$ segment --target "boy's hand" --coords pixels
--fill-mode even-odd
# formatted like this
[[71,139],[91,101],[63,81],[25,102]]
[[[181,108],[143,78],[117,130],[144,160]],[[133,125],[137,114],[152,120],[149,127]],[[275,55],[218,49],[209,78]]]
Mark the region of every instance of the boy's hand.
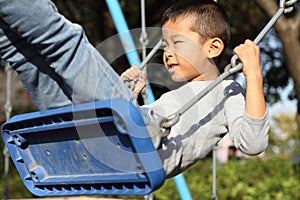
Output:
[[140,70],[138,66],[134,65],[132,67],[128,69],[124,72],[121,75],[122,79],[124,77],[126,77],[131,80],[134,81],[135,85],[134,89],[133,91],[136,97],[136,99],[141,91],[142,91],[146,84],[146,76],[144,72]]
[[247,78],[257,78],[263,76],[261,75],[260,62],[259,54],[260,52],[259,47],[250,40],[247,40],[244,42],[245,43],[238,46],[234,49],[235,54],[236,53],[240,60],[243,64],[243,73],[246,77]]
[[264,116],[266,112],[266,104],[264,96],[262,75],[260,67],[259,51],[259,47],[249,40],[246,40],[245,43],[240,45],[233,50],[237,55],[243,64],[243,72],[246,78],[246,106],[245,104],[246,111],[249,115],[255,118],[260,118]]

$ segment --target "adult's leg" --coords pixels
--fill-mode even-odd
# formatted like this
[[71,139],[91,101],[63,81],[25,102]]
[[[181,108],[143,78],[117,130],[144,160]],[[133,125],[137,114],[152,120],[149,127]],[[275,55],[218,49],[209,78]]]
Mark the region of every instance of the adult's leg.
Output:
[[[78,103],[100,99],[121,98],[132,100],[134,96],[123,83],[119,77],[93,46],[89,43],[81,27],[68,21],[56,11],[54,5],[49,0],[0,0],[0,17],[3,23],[6,27],[3,31],[9,41],[16,49],[16,51],[30,62],[31,67],[17,60],[11,61],[12,65],[19,73],[34,79],[27,83],[27,79],[23,79],[24,84],[30,92],[32,84],[41,85],[39,89],[41,91],[48,87],[46,78],[38,77],[44,72],[44,77],[50,76],[60,88],[60,95],[64,94],[64,101],[67,97],[74,103]],[[11,57],[8,52],[0,51],[1,56],[9,60]],[[48,108],[47,102],[42,102],[40,108]],[[32,70],[35,66],[38,70]],[[10,35],[17,36],[19,37],[10,37]]]
[[[65,106],[71,104],[70,97],[66,96],[62,87],[63,83],[57,75],[51,69],[40,55],[33,49],[28,48],[28,43],[12,31],[10,29],[8,25],[0,18],[0,52],[1,58],[11,63],[12,68],[16,70],[19,76],[31,99],[39,110],[44,110],[50,108]],[[19,53],[18,49],[28,49],[28,51],[20,51],[23,53]],[[13,45],[11,41],[15,41]]]

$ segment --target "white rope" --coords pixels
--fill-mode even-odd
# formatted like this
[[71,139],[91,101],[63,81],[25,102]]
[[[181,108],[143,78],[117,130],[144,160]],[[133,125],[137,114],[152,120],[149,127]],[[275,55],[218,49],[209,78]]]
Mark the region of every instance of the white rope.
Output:
[[217,179],[216,181],[216,173],[217,175],[216,169],[217,161],[216,157],[217,147],[218,149],[217,145],[218,144],[216,144],[213,149],[213,155],[212,170],[213,168],[212,173],[213,178],[212,189],[212,193],[211,200],[218,200],[217,194],[216,183]]
[[[148,37],[146,29],[145,9],[145,0],[141,0],[141,32],[139,40],[141,44],[142,48],[142,60],[145,60],[146,56],[146,48],[148,44]],[[146,86],[145,88],[142,92],[142,97],[143,95],[144,102],[147,102],[147,95],[148,91]],[[144,196],[144,200],[153,200],[153,195],[152,193]],[[146,67],[145,65],[144,71],[146,74]]]
[[140,41],[140,42],[142,46],[142,60],[144,60],[146,56],[146,45],[147,47],[149,40],[148,42],[148,37],[146,29],[146,25],[145,12],[145,0],[141,0],[141,30],[140,39],[139,37]]
[[[6,102],[4,106],[5,110],[6,120],[7,122],[10,118],[12,110],[11,99],[11,75],[12,73],[10,65],[7,63],[6,62],[5,69],[7,81],[6,90]],[[5,145],[3,152],[5,160],[4,161],[4,175],[5,179],[4,188],[4,198],[5,200],[8,199],[8,182],[9,164],[9,159],[10,155]]]
[[[216,168],[216,164],[217,160],[216,156],[217,152],[217,143],[213,149],[213,165],[212,163],[213,167],[212,165],[213,171],[212,173],[213,177],[212,191],[212,195],[211,200],[218,200],[217,194],[216,190],[217,192],[216,185],[217,180],[216,173],[217,175]],[[216,2],[217,2],[217,0],[213,0]]]
[[[148,44],[148,37],[146,29],[145,5],[145,0],[141,0],[141,32],[139,40],[141,44],[142,48],[142,59],[143,61],[146,57],[146,48]],[[141,93],[143,98],[144,102],[148,102],[147,101],[148,90],[146,86]],[[145,65],[144,71],[146,74],[146,78],[147,76],[147,70]]]
[[6,74],[7,78],[6,95],[6,102],[4,107],[5,109],[6,120],[9,120],[11,115],[12,110],[11,99],[11,73],[12,73],[10,65],[7,63],[6,62],[5,69]]

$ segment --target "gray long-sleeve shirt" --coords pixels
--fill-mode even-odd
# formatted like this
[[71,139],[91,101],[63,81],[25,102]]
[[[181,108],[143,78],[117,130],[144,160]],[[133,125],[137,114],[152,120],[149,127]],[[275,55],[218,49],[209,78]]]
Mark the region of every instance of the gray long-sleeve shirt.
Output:
[[[200,100],[181,116],[179,122],[171,128],[170,134],[165,138],[163,138],[161,147],[158,151],[163,163],[167,177],[171,177],[176,175],[190,166],[200,159],[204,157],[211,151],[213,147],[224,135],[228,133],[236,146],[244,153],[250,155],[258,154],[265,150],[268,144],[269,119],[267,113],[261,119],[253,118],[245,112],[245,102],[244,89],[236,82],[229,80],[225,80]],[[188,101],[205,88],[211,81],[197,81],[188,83],[180,88],[164,94],[160,99],[149,105],[145,106],[153,110],[155,114],[166,117],[169,116],[179,109]]]

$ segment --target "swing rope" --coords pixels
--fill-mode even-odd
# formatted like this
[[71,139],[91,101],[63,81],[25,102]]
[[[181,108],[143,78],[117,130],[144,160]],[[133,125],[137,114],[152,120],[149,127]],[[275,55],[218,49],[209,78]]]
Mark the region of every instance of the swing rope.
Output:
[[[140,2],[141,6],[141,32],[139,40],[141,44],[142,48],[142,59],[143,61],[146,57],[146,48],[149,42],[147,33],[146,28],[145,8],[145,0],[141,0]],[[148,102],[147,95],[148,97],[148,87],[145,87],[141,93],[144,100],[144,102]],[[144,70],[147,78],[147,73],[146,66]]]
[[[6,102],[4,106],[5,110],[6,121],[8,121],[10,119],[12,110],[11,99],[11,78],[12,70],[9,64],[7,62],[5,65],[5,70],[7,79],[6,90]],[[4,158],[4,175],[5,179],[4,186],[4,198],[5,200],[8,199],[8,184],[9,166],[9,158],[10,156],[7,147],[5,146],[3,150]]]
[[149,42],[147,33],[146,29],[146,25],[145,10],[145,0],[141,0],[141,32],[139,40],[142,46],[142,59],[144,60],[146,56],[146,46],[147,46]]
[[[217,191],[217,173],[216,169],[217,161],[217,157],[216,153],[217,155],[218,144],[215,144],[215,145],[212,151],[212,179],[213,177],[212,184],[212,193],[211,200],[218,200]],[[214,1],[217,2],[217,0]]]
[[[141,32],[139,40],[142,47],[142,60],[144,60],[146,56],[146,46],[147,46],[149,41],[148,40],[148,36],[146,30],[145,13],[145,1],[143,0],[140,1],[141,7]],[[143,98],[144,102],[147,102],[147,98],[148,90],[146,86],[141,93]],[[151,193],[149,194],[144,196],[144,200],[153,200],[153,194]],[[147,71],[145,68],[144,72],[147,73]],[[147,78],[147,75],[146,76]]]

